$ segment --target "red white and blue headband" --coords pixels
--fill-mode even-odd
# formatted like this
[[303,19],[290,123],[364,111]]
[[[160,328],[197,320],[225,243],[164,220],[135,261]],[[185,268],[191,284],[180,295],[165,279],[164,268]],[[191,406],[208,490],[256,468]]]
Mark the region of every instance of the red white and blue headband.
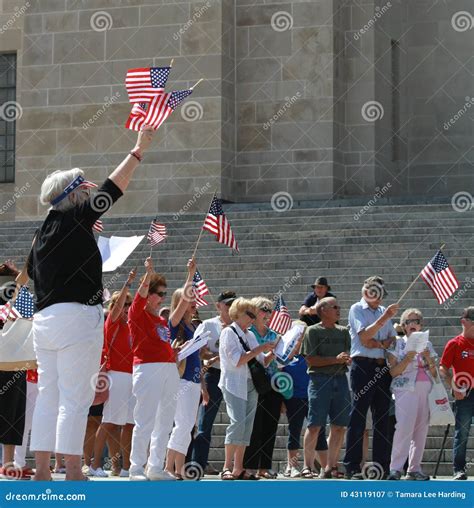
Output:
[[82,187],[88,189],[93,188],[97,188],[98,186],[92,182],[85,180],[83,176],[80,175],[74,179],[63,191],[60,195],[55,198],[50,202],[52,206],[56,205],[64,199],[72,192],[78,187]]

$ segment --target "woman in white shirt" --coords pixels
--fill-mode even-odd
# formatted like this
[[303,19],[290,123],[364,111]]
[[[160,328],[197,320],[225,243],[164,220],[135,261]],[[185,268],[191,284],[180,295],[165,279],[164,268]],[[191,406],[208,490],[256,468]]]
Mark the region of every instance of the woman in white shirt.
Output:
[[401,315],[401,324],[405,332],[405,337],[397,338],[393,350],[388,351],[388,361],[392,378],[391,389],[394,395],[395,403],[396,428],[393,440],[389,480],[401,480],[403,466],[408,458],[409,464],[405,480],[429,480],[429,476],[422,472],[421,465],[429,424],[429,409],[428,396],[432,386],[431,376],[436,376],[436,354],[430,341],[427,342],[426,349],[421,353],[407,350],[413,333],[421,331],[423,323],[422,313],[417,309],[408,309]]
[[[231,325],[223,330],[220,337],[219,352],[221,368],[221,374],[219,385],[222,391],[230,420],[230,424],[226,430],[225,447],[225,463],[221,478],[225,480],[253,480],[258,479],[253,475],[248,474],[243,467],[243,459],[246,447],[250,441],[256,409],[258,397],[248,366],[248,362],[255,358],[265,367],[271,360],[271,354],[264,354],[272,351],[275,346],[275,342],[269,342],[259,345],[253,333],[247,328],[254,323],[258,310],[248,299],[238,298],[232,304],[229,310],[230,317],[233,321]],[[241,340],[248,347],[248,351],[243,347]]]

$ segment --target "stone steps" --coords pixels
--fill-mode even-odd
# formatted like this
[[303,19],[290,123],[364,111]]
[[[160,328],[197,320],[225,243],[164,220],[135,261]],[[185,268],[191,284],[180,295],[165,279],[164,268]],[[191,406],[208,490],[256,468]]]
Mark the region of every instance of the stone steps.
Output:
[[[422,309],[435,349],[440,355],[447,340],[459,333],[459,318],[462,307],[473,301],[474,289],[473,253],[474,249],[474,225],[471,213],[456,213],[450,204],[432,205],[395,205],[373,206],[325,207],[315,204],[313,209],[306,206],[279,213],[264,205],[223,205],[240,247],[240,255],[232,255],[230,249],[216,242],[215,237],[206,232],[202,236],[197,255],[199,268],[213,295],[227,288],[235,289],[242,296],[273,295],[280,290],[294,319],[304,298],[310,290],[309,286],[318,275],[327,277],[342,307],[341,323],[346,324],[349,307],[359,299],[362,282],[368,276],[376,273],[385,277],[390,303],[398,297],[434,254],[441,244],[446,243],[445,253],[461,284],[461,291],[446,305],[439,305],[426,285],[420,280],[405,298],[402,307],[416,306]],[[206,213],[158,214],[158,220],[167,224],[170,237],[152,250],[157,270],[166,274],[170,294],[184,282],[186,262],[195,245],[205,214]],[[40,221],[0,222],[0,243],[3,257],[15,259],[20,267],[30,247],[32,236]],[[148,216],[104,218],[104,236],[127,236],[147,233],[152,217]],[[143,261],[150,251],[144,240],[117,273],[104,274],[104,282],[114,278],[111,290],[117,289],[124,281],[129,270],[136,265],[143,274]],[[223,442],[228,416],[222,410],[217,416],[213,437],[210,460],[219,469],[223,464]],[[430,427],[424,460],[424,470],[432,475],[445,430],[441,427]],[[283,470],[286,464],[287,423],[283,415],[278,431],[273,468]],[[452,442],[453,430],[451,431],[438,475],[451,475]],[[214,315],[212,304],[199,310],[203,319]],[[469,442],[468,458],[474,447],[474,433]]]

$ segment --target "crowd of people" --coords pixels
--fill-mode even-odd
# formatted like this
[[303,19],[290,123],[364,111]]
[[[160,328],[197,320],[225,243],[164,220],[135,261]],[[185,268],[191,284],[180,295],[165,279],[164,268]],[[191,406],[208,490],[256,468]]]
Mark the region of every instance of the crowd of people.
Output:
[[[91,226],[122,196],[152,139],[151,130],[141,130],[135,147],[93,195],[81,170],[58,171],[47,177],[41,189],[41,202],[51,205],[46,219],[35,235],[26,268],[34,285],[36,310],[33,319],[33,334],[38,371],[0,372],[0,441],[3,445],[3,464],[0,474],[5,478],[31,478],[50,481],[52,471],[65,473],[67,481],[108,476],[103,459],[107,449],[111,474],[135,481],[180,480],[188,478],[190,466],[212,474],[209,456],[214,424],[223,400],[229,420],[224,439],[225,461],[220,476],[223,480],[253,480],[278,478],[273,457],[279,421],[285,413],[288,427],[286,478],[367,479],[364,465],[368,459],[368,433],[373,432],[372,463],[380,467],[379,479],[429,480],[421,467],[429,425],[429,393],[438,373],[436,352],[430,342],[420,354],[409,348],[411,334],[422,330],[425,324],[421,311],[412,307],[402,312],[397,331],[392,322],[400,310],[398,304],[381,305],[387,294],[383,278],[372,275],[362,284],[361,299],[350,307],[347,326],[341,326],[341,308],[325,277],[316,279],[298,314],[303,330],[288,360],[278,361],[275,351],[280,336],[268,326],[275,303],[266,296],[240,297],[233,290],[224,290],[217,296],[216,317],[200,321],[192,287],[197,261],[189,259],[184,284],[171,295],[171,306],[166,308],[167,284],[165,276],[155,271],[152,259],[147,257],[135,294],[131,291],[138,272],[132,269],[124,286],[110,297],[105,322],[102,301],[102,262]],[[455,397],[454,479],[467,479],[466,450],[474,404],[471,382],[474,378],[474,307],[466,307],[461,319],[462,333],[447,343],[440,362],[441,372]],[[208,333],[207,344],[179,361],[178,356],[194,337]],[[35,471],[26,466],[27,443],[35,454]],[[107,391],[99,388],[101,378],[106,379]],[[345,442],[345,451],[340,468],[341,450]],[[8,265],[14,275],[19,271]],[[278,382],[283,377],[291,383]]]

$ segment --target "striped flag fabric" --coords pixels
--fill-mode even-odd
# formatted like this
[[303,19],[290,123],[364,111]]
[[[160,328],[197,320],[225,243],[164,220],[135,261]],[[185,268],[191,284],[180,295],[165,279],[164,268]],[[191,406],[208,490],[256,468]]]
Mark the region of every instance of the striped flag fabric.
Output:
[[143,125],[151,125],[156,131],[163,123],[185,98],[194,91],[190,89],[155,95],[145,110],[143,103],[139,104],[137,108],[134,107],[125,125],[127,129],[139,131]]
[[271,315],[268,327],[272,330],[282,335],[284,334],[291,328],[292,320],[284,301],[281,295],[277,301],[274,309]]
[[165,86],[170,73],[171,67],[153,67],[149,68],[137,68],[128,70],[126,77],[125,83],[129,98],[130,103],[138,103],[151,102],[156,95],[164,92]]
[[440,305],[450,298],[459,287],[459,282],[447,261],[447,260],[440,249],[436,254],[424,268],[421,273],[421,276],[427,285],[431,288],[437,299]]
[[197,269],[193,277],[193,285],[197,294],[200,296],[203,296],[209,294],[209,290],[206,284],[198,270]]
[[197,289],[195,285],[193,283],[193,291],[195,299],[196,306],[197,308],[208,305],[208,302],[204,300],[200,294],[199,294]]
[[6,321],[8,316],[15,318],[20,318],[21,316],[17,309],[14,306],[12,310],[11,309],[11,305],[8,301],[5,305],[1,305],[0,308],[0,321]]
[[103,223],[101,220],[97,220],[93,225],[92,227],[93,231],[98,232],[96,233],[100,233],[103,231],[104,227],[103,228]]
[[217,241],[226,245],[232,249],[239,251],[237,243],[229,223],[223,211],[221,200],[214,196],[207,215],[204,222],[203,229],[208,231],[216,236]]
[[126,122],[125,127],[131,130],[139,131],[142,124],[144,124],[144,119],[146,116],[146,111],[147,103],[138,103],[133,105],[131,112]]
[[149,242],[150,246],[154,246],[165,240],[167,237],[167,233],[166,226],[157,222],[156,220],[153,220],[151,224],[147,235],[147,239]]

